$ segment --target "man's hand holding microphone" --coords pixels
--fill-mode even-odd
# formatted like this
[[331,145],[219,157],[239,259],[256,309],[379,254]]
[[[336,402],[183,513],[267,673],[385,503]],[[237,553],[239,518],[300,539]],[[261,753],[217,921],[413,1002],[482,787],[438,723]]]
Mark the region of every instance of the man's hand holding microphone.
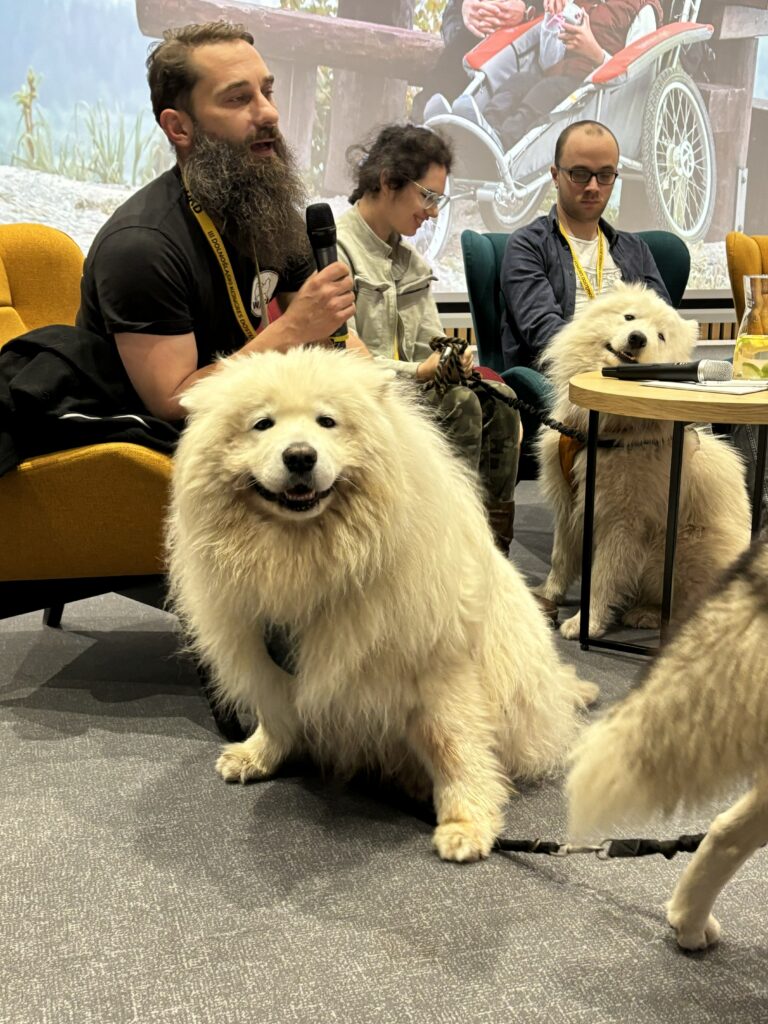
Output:
[[324,202],[309,205],[306,212],[308,236],[318,270],[307,279],[291,300],[284,315],[285,327],[291,329],[285,348],[314,343],[359,351],[369,355],[368,349],[354,332],[349,333],[346,324],[355,313],[354,294],[354,283],[348,268],[337,256],[335,221],[330,206]]
[[330,339],[331,335],[355,313],[353,282],[349,270],[343,262],[336,260],[313,274],[307,279],[293,298],[284,315],[289,321],[297,337],[295,344],[305,344],[311,341]]

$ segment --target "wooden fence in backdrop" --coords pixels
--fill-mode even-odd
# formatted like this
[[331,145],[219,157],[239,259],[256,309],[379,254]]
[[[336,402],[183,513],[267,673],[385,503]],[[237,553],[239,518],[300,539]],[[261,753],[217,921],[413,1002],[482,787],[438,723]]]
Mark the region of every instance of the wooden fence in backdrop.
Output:
[[373,126],[404,118],[407,84],[419,85],[434,66],[443,47],[442,37],[413,30],[413,0],[339,0],[339,17],[328,17],[258,6],[239,0],[136,0],[138,24],[143,34],[159,39],[166,28],[221,19],[242,23],[254,36],[256,45],[276,77],[276,95],[283,132],[292,145],[302,167],[310,166],[312,140],[315,124],[319,66],[333,68],[330,121],[327,130],[327,153],[323,173],[323,191],[330,196],[348,191],[349,179],[345,156],[348,147],[368,137]]

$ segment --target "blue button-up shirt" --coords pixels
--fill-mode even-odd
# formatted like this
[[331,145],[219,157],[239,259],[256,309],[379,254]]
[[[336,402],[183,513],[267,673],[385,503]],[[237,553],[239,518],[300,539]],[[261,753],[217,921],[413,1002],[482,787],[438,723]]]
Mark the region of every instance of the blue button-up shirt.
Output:
[[[505,367],[535,365],[552,337],[574,316],[576,291],[576,278],[571,251],[558,226],[557,207],[553,206],[549,214],[541,217],[510,235],[502,263],[500,283],[506,309],[502,312],[502,348]],[[599,225],[608,243],[610,254],[624,281],[628,283],[644,283],[669,303],[669,296],[647,244],[635,234],[616,230],[601,218]]]

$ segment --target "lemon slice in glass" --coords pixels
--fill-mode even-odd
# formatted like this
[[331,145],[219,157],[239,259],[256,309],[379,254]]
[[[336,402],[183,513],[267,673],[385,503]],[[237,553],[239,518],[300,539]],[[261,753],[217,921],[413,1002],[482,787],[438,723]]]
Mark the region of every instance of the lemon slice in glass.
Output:
[[753,363],[744,361],[741,366],[741,377],[744,379],[757,380],[762,379],[763,375],[759,366]]

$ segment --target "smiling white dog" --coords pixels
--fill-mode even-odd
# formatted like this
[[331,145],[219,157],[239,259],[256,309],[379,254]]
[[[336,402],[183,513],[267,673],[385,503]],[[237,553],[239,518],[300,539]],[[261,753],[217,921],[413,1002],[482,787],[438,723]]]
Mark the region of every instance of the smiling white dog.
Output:
[[[432,422],[388,372],[361,356],[314,349],[231,358],[184,396],[190,416],[175,458],[169,533],[170,569],[173,601],[200,657],[212,668],[220,698],[258,716],[258,728],[246,742],[226,746],[216,765],[224,779],[242,781],[270,776],[288,756],[304,751],[344,774],[375,765],[414,792],[433,794],[438,823],[433,843],[442,858],[468,862],[487,855],[500,828],[512,778],[541,775],[561,764],[577,725],[576,706],[597,693],[559,661],[546,621],[516,569],[496,550],[476,484]],[[272,662],[264,645],[265,630],[277,624],[293,638],[294,675]]]
[[[589,633],[598,637],[606,631],[618,609],[626,626],[655,628],[659,626],[672,428],[673,423],[601,414],[599,437],[618,441],[615,448],[598,448],[594,529],[594,550]],[[699,331],[695,322],[687,321],[652,291],[638,285],[620,285],[596,298],[553,339],[546,352],[545,369],[557,392],[552,417],[587,434],[588,412],[570,403],[567,383],[577,373],[614,365],[688,361]],[[691,427],[685,435],[675,572],[675,618],[679,617],[707,591],[719,573],[743,551],[749,543],[749,506],[742,464],[736,452],[725,441]],[[577,451],[556,432],[544,427],[539,438],[540,481],[545,496],[554,508],[555,524],[551,571],[539,591],[546,598],[560,603],[580,571],[582,542],[586,450]],[[579,636],[580,614],[561,623],[561,635],[573,640]]]

